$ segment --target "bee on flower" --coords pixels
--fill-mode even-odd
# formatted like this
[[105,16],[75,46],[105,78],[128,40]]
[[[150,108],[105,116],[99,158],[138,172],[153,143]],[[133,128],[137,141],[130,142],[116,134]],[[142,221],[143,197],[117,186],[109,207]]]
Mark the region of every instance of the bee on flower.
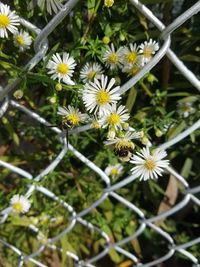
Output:
[[116,69],[121,67],[123,62],[122,59],[122,48],[120,48],[117,50],[116,51],[112,42],[110,47],[108,47],[108,48],[105,52],[102,59],[106,66],[107,67],[111,69],[112,70]]
[[69,53],[64,52],[62,58],[61,57],[59,53],[54,54],[47,64],[46,68],[49,70],[48,73],[49,74],[50,74],[52,79],[54,80],[58,79],[59,83],[60,83],[61,80],[65,83],[69,85],[75,85],[75,84],[71,79],[71,78],[73,75],[74,69],[76,65],[75,61],[73,57],[70,57]]
[[87,120],[89,115],[81,113],[78,108],[75,108],[69,105],[67,106],[69,107],[58,107],[58,111],[57,114],[62,116],[62,125],[63,129],[73,128],[73,127],[77,126],[81,123]]
[[15,11],[11,11],[9,6],[0,2],[0,37],[3,38],[8,38],[8,32],[11,32],[13,35],[16,31],[17,33],[17,26],[19,26],[20,22],[19,16],[17,15],[16,15]]
[[31,204],[27,197],[26,197],[22,195],[17,194],[13,196],[10,201],[10,204],[13,212],[18,213],[27,213],[29,211]]
[[22,52],[30,48],[30,46],[32,42],[32,38],[29,34],[28,32],[21,30],[18,33],[18,31],[15,33],[13,37],[14,41],[14,45],[19,48],[20,51]]
[[88,112],[92,113],[92,112],[96,113],[98,112],[100,116],[106,113],[111,104],[116,103],[119,99],[120,101],[121,97],[119,93],[117,93],[120,87],[118,86],[111,88],[113,87],[115,83],[115,79],[113,77],[109,82],[107,76],[101,75],[101,77],[100,81],[95,78],[93,83],[91,81],[86,84],[85,85],[81,93],[83,102]]
[[93,78],[100,79],[101,77],[101,76],[103,73],[104,72],[103,69],[100,64],[99,64],[95,62],[94,63],[90,62],[92,63],[86,63],[80,72],[80,76],[84,83],[85,82],[92,81],[95,79]]
[[112,165],[108,165],[105,170],[105,172],[107,176],[111,176],[111,177],[113,180],[119,177],[123,172],[123,168],[122,164],[118,163],[119,164]]
[[138,48],[139,50],[139,54],[143,55],[142,56],[142,64],[143,66],[149,62],[152,58],[155,53],[159,50],[159,45],[155,40],[154,42],[151,38],[149,41],[145,41],[144,43],[140,44]]
[[140,176],[140,180],[144,180],[145,181],[149,179],[157,179],[159,175],[161,177],[164,170],[165,169],[166,169],[169,164],[169,160],[163,160],[167,155],[167,154],[164,150],[158,149],[153,150],[155,151],[150,152],[148,145],[147,147],[142,149],[141,152],[137,152],[136,154],[131,157],[130,163],[134,164],[135,166],[131,169],[132,173],[138,175],[139,178]]
[[134,139],[139,139],[140,137],[140,133],[138,132],[127,132],[124,134],[123,132],[120,137],[116,137],[105,142],[105,145],[113,145],[114,149],[114,152],[116,156],[119,156],[120,160],[125,161],[129,161],[132,155],[135,145],[131,140]]

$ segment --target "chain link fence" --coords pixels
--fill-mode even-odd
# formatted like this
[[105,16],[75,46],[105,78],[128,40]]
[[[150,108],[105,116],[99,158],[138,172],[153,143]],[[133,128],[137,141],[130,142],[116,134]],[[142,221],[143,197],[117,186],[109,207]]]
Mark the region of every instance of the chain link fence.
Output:
[[[134,266],[141,266],[145,267],[156,266],[171,258],[175,253],[179,253],[191,261],[191,265],[196,266],[200,266],[198,259],[191,253],[186,250],[192,246],[200,243],[200,237],[183,244],[176,244],[170,234],[159,227],[157,223],[159,220],[163,220],[172,215],[185,208],[191,201],[200,207],[200,201],[195,195],[200,192],[200,185],[193,188],[191,188],[187,181],[171,166],[167,167],[167,171],[176,178],[184,195],[183,199],[168,210],[158,215],[148,218],[146,218],[143,212],[135,205],[115,192],[116,190],[124,187],[128,184],[133,182],[137,177],[132,175],[111,186],[109,177],[97,166],[70,144],[69,145],[65,137],[63,137],[61,129],[57,127],[50,128],[58,136],[63,148],[54,160],[40,173],[35,177],[30,173],[5,161],[0,160],[0,166],[8,169],[23,178],[30,179],[30,184],[27,191],[23,194],[29,197],[35,192],[43,194],[54,202],[58,202],[70,215],[70,224],[58,235],[48,239],[45,243],[40,245],[37,250],[28,255],[18,248],[2,239],[0,239],[1,245],[6,247],[14,252],[18,257],[18,266],[26,265],[26,262],[31,262],[37,266],[48,266],[37,260],[37,256],[41,254],[46,249],[62,251],[62,248],[56,247],[56,242],[73,230],[75,224],[80,224],[85,228],[98,234],[105,240],[104,248],[101,252],[89,259],[83,260],[70,250],[66,252],[67,256],[71,258],[74,262],[74,266],[96,266],[96,262],[106,256],[111,248],[132,261]],[[105,187],[100,198],[89,207],[77,213],[75,209],[48,189],[35,183],[41,181],[44,177],[54,170],[66,155],[70,151],[77,159],[85,164],[98,175],[101,180],[105,183]],[[200,90],[200,82],[197,78],[183,63],[170,48],[171,38],[172,33],[182,25],[186,21],[200,11],[200,1],[199,1],[177,18],[167,27],[144,5],[137,0],[130,0],[131,4],[137,9],[153,24],[157,27],[160,32],[160,38],[162,45],[159,51],[153,58],[139,73],[122,85],[119,91],[122,94],[130,89],[166,55],[179,71],[192,85],[195,89]],[[84,216],[91,212],[94,208],[99,206],[108,197],[112,198],[121,203],[135,215],[137,216],[139,228],[133,234],[115,243],[114,244],[110,238],[103,230],[84,219]],[[54,30],[65,18],[73,8],[77,4],[78,0],[69,0],[58,14],[41,30],[27,21],[21,18],[21,24],[38,35],[34,44],[35,54],[25,67],[25,70],[30,71],[36,66],[45,55],[49,47],[47,38]],[[165,254],[150,262],[143,263],[137,256],[129,252],[122,247],[124,245],[140,236],[146,228],[151,229],[166,241],[168,245],[168,249]],[[9,107],[19,110],[46,127],[52,126],[47,120],[36,113],[15,101],[11,100],[7,94],[17,87],[21,80],[18,78],[0,90],[0,118],[6,113]],[[190,127],[169,141],[159,146],[165,150],[180,142],[200,127],[200,119]],[[8,207],[0,212],[0,223],[4,224],[12,209]],[[86,125],[69,131],[69,135],[75,133],[79,133],[90,129],[92,125]],[[37,234],[41,231],[34,225],[29,225],[30,230]]]

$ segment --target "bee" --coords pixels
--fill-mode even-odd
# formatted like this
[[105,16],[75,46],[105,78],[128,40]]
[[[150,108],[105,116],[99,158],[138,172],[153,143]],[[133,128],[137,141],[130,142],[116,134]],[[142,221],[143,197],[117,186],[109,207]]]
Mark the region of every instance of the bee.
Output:
[[49,127],[57,127],[61,128],[63,132],[65,135],[67,141],[67,145],[68,147],[69,137],[69,130],[73,128],[75,125],[72,120],[71,118],[70,120],[70,115],[67,109],[63,107],[59,107],[58,110],[57,114],[62,116],[61,121],[61,122],[56,125],[52,125]]
[[114,150],[115,155],[119,157],[122,161],[129,161],[132,155],[133,151],[134,150],[130,147],[128,146],[124,146],[120,147],[115,147]]

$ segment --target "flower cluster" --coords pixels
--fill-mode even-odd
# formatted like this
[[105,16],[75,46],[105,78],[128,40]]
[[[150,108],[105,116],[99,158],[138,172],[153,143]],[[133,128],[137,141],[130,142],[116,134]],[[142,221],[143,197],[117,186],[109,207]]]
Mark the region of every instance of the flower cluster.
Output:
[[152,40],[153,39],[149,39],[149,41],[146,41],[138,46],[136,43],[132,44],[131,42],[128,46],[123,46],[116,50],[112,42],[111,45],[105,52],[103,57],[103,61],[107,67],[113,70],[120,68],[123,72],[127,73],[132,76],[136,74],[142,67],[150,61],[155,53],[159,50],[159,46],[157,42]]
[[18,27],[20,26],[20,20],[19,16],[14,12],[16,11],[11,11],[9,6],[0,2],[0,38],[8,38],[8,34],[9,32],[14,35],[13,36],[14,45],[22,52],[26,50],[27,49],[29,49],[32,42],[32,38],[29,34],[29,33],[21,29],[19,31]]
[[[62,116],[62,128],[65,129],[78,126],[83,123],[89,120],[92,122],[92,127],[96,129],[107,129],[107,139],[104,143],[112,148],[116,156],[123,162],[129,162],[135,165],[132,169],[132,173],[144,180],[155,178],[162,174],[163,169],[167,167],[168,161],[162,159],[166,156],[166,152],[158,149],[150,153],[149,146],[152,144],[148,141],[144,142],[144,135],[142,131],[138,132],[129,126],[130,115],[126,107],[120,103],[121,97],[119,92],[120,86],[116,84],[116,78],[110,78],[104,74],[104,69],[98,62],[89,62],[84,65],[80,71],[80,79],[83,83],[82,87],[79,91],[79,96],[84,106],[87,113],[81,113],[79,109],[69,105],[66,107],[58,107],[58,115]],[[102,61],[112,72],[118,68],[126,72],[133,72],[133,68],[141,69],[144,65],[148,63],[159,48],[158,43],[151,39],[138,46],[130,43],[128,47],[121,47],[117,50],[112,43],[102,56]],[[46,65],[48,72],[53,80],[57,80],[70,86],[74,86],[75,82],[73,78],[75,68],[77,65],[74,58],[69,53],[65,52],[61,54],[57,53],[53,55]],[[106,174],[114,178],[118,177],[122,173],[123,167],[120,163],[112,166],[110,165],[105,169]],[[147,145],[141,152],[134,153],[136,145],[134,140],[138,140]]]

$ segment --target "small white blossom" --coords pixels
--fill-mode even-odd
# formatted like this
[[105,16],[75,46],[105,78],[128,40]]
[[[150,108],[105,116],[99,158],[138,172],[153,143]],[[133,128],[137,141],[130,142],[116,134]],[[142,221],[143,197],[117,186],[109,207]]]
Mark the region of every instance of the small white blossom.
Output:
[[105,52],[103,56],[103,62],[105,63],[106,67],[110,68],[112,70],[117,69],[115,68],[121,67],[122,63],[122,52],[121,54],[122,48],[119,48],[119,49],[115,51],[115,49],[113,44],[112,42],[111,47],[108,47],[108,48]]
[[21,30],[20,31],[15,33],[13,37],[14,39],[14,45],[19,48],[19,50],[23,52],[24,50],[29,49],[32,42],[32,38],[28,33],[28,32]]
[[26,197],[22,195],[17,194],[13,196],[10,201],[11,209],[12,207],[13,212],[20,213],[27,213],[29,210],[31,205],[30,202],[27,197]]
[[123,168],[122,164],[119,163],[115,165],[108,165],[110,166],[106,167],[105,172],[107,176],[112,176],[110,177],[115,178],[122,174],[123,170]]
[[49,68],[48,74],[50,74],[53,80],[58,79],[59,83],[61,80],[65,83],[69,85],[74,85],[75,83],[71,80],[72,74],[73,76],[74,69],[76,65],[74,58],[69,56],[69,53],[64,52],[62,59],[59,53],[57,53],[53,55],[51,61],[50,59],[46,67],[48,70]]
[[115,79],[113,77],[108,83],[108,77],[103,75],[102,74],[100,82],[95,77],[94,82],[90,82],[85,85],[83,90],[82,91],[82,96],[83,102],[87,110],[87,111],[97,113],[98,111],[100,116],[103,114],[107,113],[107,111],[111,104],[116,103],[121,97],[119,93],[116,92],[119,90],[119,86],[112,88],[115,83]]
[[155,53],[159,50],[159,46],[157,42],[152,40],[151,38],[149,41],[146,41],[139,46],[139,52],[142,56],[142,65],[144,65],[150,61]]
[[127,109],[126,110],[125,106],[120,105],[118,108],[114,102],[107,110],[107,114],[106,114],[101,117],[100,116],[99,122],[102,126],[102,128],[109,126],[115,129],[115,130],[122,129],[122,124],[126,122],[129,118],[130,116]]
[[58,111],[57,114],[62,116],[74,126],[80,125],[78,124],[82,122],[83,122],[88,119],[88,115],[86,114],[81,113],[78,108],[75,108],[69,105],[68,105],[67,109],[66,107],[58,107]]
[[178,105],[178,113],[185,118],[186,118],[190,115],[195,112],[195,108],[193,108],[192,103],[193,102],[180,102]]
[[0,37],[3,38],[8,38],[8,32],[6,31],[9,31],[14,34],[17,30],[17,25],[18,27],[20,23],[19,16],[15,14],[15,11],[11,11],[9,6],[4,4],[0,2]]
[[149,179],[157,179],[159,175],[160,176],[161,176],[164,169],[168,167],[169,161],[167,160],[163,160],[163,158],[167,156],[167,153],[163,150],[157,149],[155,150],[151,153],[148,147],[141,149],[141,153],[137,152],[137,155],[133,155],[130,161],[132,164],[137,165],[131,169],[132,173],[138,175],[139,178],[140,176],[140,180],[144,180],[145,181]]
[[100,79],[100,78],[103,73],[104,72],[102,66],[95,62],[93,63],[86,63],[82,69],[81,68],[80,75],[81,79],[85,82],[92,81],[95,79],[93,78],[99,79]]
[[138,52],[138,48],[136,44],[131,44],[133,43],[129,44],[129,47],[123,47],[121,50],[122,57],[123,61],[123,65],[125,66],[129,66],[130,67],[137,63],[138,58],[139,54]]

